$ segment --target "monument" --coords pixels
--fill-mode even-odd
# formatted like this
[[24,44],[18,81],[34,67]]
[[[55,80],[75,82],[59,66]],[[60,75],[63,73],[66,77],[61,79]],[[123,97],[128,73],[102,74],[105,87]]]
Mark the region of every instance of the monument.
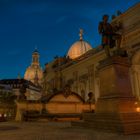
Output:
[[100,84],[100,96],[97,102],[95,112],[95,123],[99,124],[101,124],[96,126],[99,128],[117,132],[121,132],[127,134],[136,133],[140,133],[140,115],[137,111],[136,100],[134,96],[133,98],[132,92],[129,75],[129,70],[130,64],[127,57],[113,56],[108,59],[101,61],[98,67],[98,72],[101,83]]
[[[117,132],[127,134],[140,133],[140,115],[137,109],[137,102],[135,97],[133,96],[132,91],[129,73],[129,69],[131,65],[129,58],[125,55],[120,55],[120,53],[112,54],[111,56],[110,51],[110,47],[111,49],[113,45],[112,42],[116,44],[117,44],[118,39],[113,39],[114,34],[112,30],[113,29],[111,25],[107,22],[108,16],[104,15],[103,18],[106,23],[100,23],[99,26],[99,32],[102,33],[102,43],[103,47],[105,50],[107,57],[99,62],[99,64],[97,68],[97,72],[100,80],[100,95],[97,101],[95,110],[95,114],[93,114],[85,115],[85,121],[90,122],[91,122],[92,127],[96,129],[108,131],[113,132]],[[118,51],[119,48],[120,50],[120,47],[116,45]]]
[[[96,66],[96,78],[98,81],[99,92],[96,89],[95,94],[99,93],[98,98],[95,104],[95,109],[94,113],[83,113],[84,122],[73,123],[75,125],[93,128],[100,131],[106,131],[118,133],[129,134],[140,133],[140,115],[139,98],[136,96],[139,95],[139,74],[140,51],[139,53],[140,45],[140,28],[139,24],[140,19],[138,15],[140,12],[140,3],[139,3],[132,7],[122,14],[116,17],[109,24],[108,19],[108,15],[103,15],[103,21],[100,22],[98,27],[99,33],[102,37],[102,45],[103,51],[105,55],[102,59],[98,59],[98,63]],[[115,26],[119,24],[121,26]],[[94,87],[94,84],[91,85]]]

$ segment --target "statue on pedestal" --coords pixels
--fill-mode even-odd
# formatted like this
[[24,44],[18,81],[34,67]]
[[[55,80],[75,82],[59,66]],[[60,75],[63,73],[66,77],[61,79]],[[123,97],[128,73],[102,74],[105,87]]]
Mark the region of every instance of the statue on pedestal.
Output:
[[64,88],[64,96],[67,97],[71,94],[71,88],[69,84],[66,84]]
[[110,52],[110,48],[113,48],[115,45],[119,51],[120,47],[121,41],[121,35],[116,32],[118,29],[119,31],[119,27],[113,27],[108,21],[109,16],[108,15],[104,15],[103,17],[103,21],[100,22],[98,28],[99,34],[103,35],[102,36],[102,45],[105,50],[107,56],[109,57],[111,56]]

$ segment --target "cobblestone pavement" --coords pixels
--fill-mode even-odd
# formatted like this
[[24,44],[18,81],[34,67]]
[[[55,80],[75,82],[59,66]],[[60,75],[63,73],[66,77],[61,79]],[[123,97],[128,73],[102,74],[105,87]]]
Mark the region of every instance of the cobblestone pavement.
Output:
[[21,123],[13,122],[3,122],[5,123],[0,123],[0,140],[140,140],[140,135],[124,135],[109,133],[98,132],[90,129],[81,128],[75,127],[71,127],[71,124],[68,122],[26,122],[19,122]]

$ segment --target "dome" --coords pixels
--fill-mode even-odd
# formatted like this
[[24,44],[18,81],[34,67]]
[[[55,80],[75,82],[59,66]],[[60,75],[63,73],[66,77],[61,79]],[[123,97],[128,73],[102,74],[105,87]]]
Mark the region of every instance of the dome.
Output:
[[40,68],[39,58],[39,54],[37,50],[35,50],[32,55],[32,61],[31,65],[27,68],[24,75],[24,79],[28,80],[34,83],[35,84],[41,84],[43,76],[43,72],[41,66]]
[[75,42],[70,48],[67,55],[69,58],[74,59],[82,55],[91,49],[93,48],[86,42],[82,40]]
[[41,80],[43,76],[43,72],[41,68],[39,67],[29,66],[26,70],[24,77],[25,79],[33,82],[33,84],[37,73],[38,80],[40,81],[38,81],[41,85]]
[[84,42],[82,35],[83,35],[83,31],[81,28],[80,32],[79,37],[80,35],[80,40],[74,43],[70,48],[67,54],[67,57],[71,58],[69,59],[74,59],[84,54],[91,49],[92,49],[91,45],[85,41]]

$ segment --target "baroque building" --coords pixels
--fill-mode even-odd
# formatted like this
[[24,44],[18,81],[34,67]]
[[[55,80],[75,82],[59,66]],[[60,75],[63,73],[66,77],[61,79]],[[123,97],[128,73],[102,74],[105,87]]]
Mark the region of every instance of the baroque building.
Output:
[[[46,65],[43,78],[43,86],[44,94],[48,95],[51,94],[56,93],[59,91],[65,91],[65,88],[69,86],[72,92],[76,93],[79,95],[86,101],[88,100],[88,94],[91,93],[93,94],[93,100],[97,100],[100,94],[100,82],[97,72],[97,67],[99,63],[99,61],[103,60],[106,56],[104,49],[100,47],[92,48],[90,44],[83,40],[83,32],[84,31],[80,30],[80,40],[74,43],[70,48],[68,52],[66,57],[57,57],[51,62],[46,64]],[[140,5],[139,3],[134,6],[130,8],[125,12],[119,15],[112,19],[111,24],[113,27],[120,26],[121,24],[121,28],[117,29],[117,33],[121,35],[121,44],[120,48],[126,51],[130,60],[132,64],[130,69],[131,83],[133,91],[133,95],[137,97],[137,99],[140,99],[140,43]],[[114,49],[111,49],[111,53],[112,55],[115,51],[116,47],[112,48]],[[109,73],[108,76],[109,78]]]
[[44,93],[47,95],[55,93],[53,92],[65,91],[66,88],[69,87],[71,91],[78,94],[79,95],[86,101],[88,100],[88,93],[93,92],[94,90],[92,85],[94,84],[94,67],[95,67],[91,59],[86,60],[89,55],[92,55],[95,50],[88,42],[83,39],[83,31],[84,30],[80,29],[80,35],[79,33],[80,38],[79,41],[77,41],[73,44],[72,45],[68,51],[67,56],[65,57],[59,57],[55,58],[55,60],[50,63],[46,64],[46,66],[44,74],[44,81],[43,85]]
[[[99,107],[100,96],[105,92],[110,93],[111,101],[113,97],[112,94],[116,94],[119,90],[119,94],[125,93],[123,91],[127,92],[132,86],[132,91],[129,91],[140,101],[140,15],[140,2],[134,6],[130,8],[125,12],[116,16],[113,16],[111,23],[112,28],[119,27],[115,32],[121,36],[120,53],[124,52],[130,63],[126,73],[125,69],[118,69],[112,75],[111,71],[105,73],[103,77],[107,80],[101,81],[101,75],[99,75],[99,67],[100,62],[104,62],[105,59],[110,60],[107,56],[106,51],[100,46],[93,48],[88,42],[83,39],[83,30],[80,30],[80,39],[73,44],[65,57],[55,57],[55,59],[45,65],[45,68],[43,74],[40,67],[39,62],[39,54],[36,50],[33,54],[32,64],[27,69],[25,73],[25,79],[30,80],[34,83],[40,79],[40,83],[42,87],[43,99],[42,105],[39,101],[38,103],[29,104],[26,102],[23,103],[17,102],[17,108],[16,119],[21,121],[23,116],[22,111],[28,111],[37,110],[39,113],[43,110],[47,111],[45,113],[56,119],[57,117],[63,118],[72,117],[81,118],[75,114],[81,115],[85,111],[93,112],[94,110],[97,111],[96,106],[99,111],[109,110],[109,112],[112,107],[114,109],[111,113],[119,108],[117,108],[111,104],[103,104]],[[119,52],[116,46],[117,46],[115,41],[115,47],[109,49],[111,57],[116,55],[114,54]],[[125,104],[125,108],[129,109],[131,112],[131,104]],[[114,74],[118,75],[118,79],[112,76]],[[116,54],[120,57],[125,54]],[[129,87],[126,86],[128,81],[130,83]],[[116,91],[116,83],[119,88]],[[116,99],[115,101],[115,105],[117,104]],[[114,89],[115,93],[111,91]],[[133,101],[133,107],[135,104]],[[115,96],[117,100],[118,97]],[[98,102],[95,104],[96,100]],[[110,118],[109,116],[105,118]],[[129,96],[125,96],[126,98]],[[111,82],[114,81],[114,83]],[[93,116],[90,117],[93,118]]]
[[[36,101],[40,100],[41,96],[42,96],[41,93],[41,87],[36,85],[30,81],[26,80],[22,78],[18,79],[4,79],[0,80],[0,87],[3,86],[6,88],[7,88],[7,93],[9,90],[9,95],[11,91],[11,96],[13,91],[13,93],[16,98],[14,99],[18,100],[22,99],[21,100],[25,99],[29,101],[29,100]],[[1,89],[0,91],[1,93]]]

